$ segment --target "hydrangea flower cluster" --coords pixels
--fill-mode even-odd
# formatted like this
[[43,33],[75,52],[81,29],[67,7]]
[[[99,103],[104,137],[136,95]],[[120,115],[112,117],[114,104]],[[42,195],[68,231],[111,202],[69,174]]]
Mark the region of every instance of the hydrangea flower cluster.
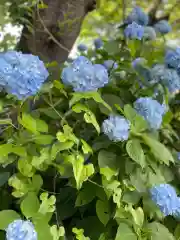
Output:
[[37,240],[37,234],[32,223],[30,221],[16,220],[9,224],[6,230],[6,239],[9,240]]
[[158,22],[154,25],[155,30],[160,33],[162,34],[166,34],[170,32],[171,31],[172,31],[171,25],[167,22],[169,21],[163,20],[162,20]]
[[102,47],[103,45],[103,43],[101,39],[99,38],[98,38],[94,40],[94,45],[96,49],[98,49]]
[[148,15],[143,11],[140,7],[136,6],[129,15],[125,21],[125,23],[130,24],[133,22],[135,22],[140,25],[144,26],[148,25],[149,19]]
[[155,100],[149,97],[141,97],[134,102],[134,107],[138,114],[140,115],[148,122],[150,129],[152,129],[156,130],[160,128],[162,121],[163,115],[164,115],[166,111],[166,107]]
[[1,53],[0,56],[0,87],[5,89],[5,91],[16,96],[20,100],[36,94],[40,89],[42,85],[45,81],[48,78],[49,74],[43,63],[38,57],[31,54],[22,54],[21,52],[11,51],[7,51],[9,52]]
[[145,27],[144,28],[144,36],[143,36],[145,40],[152,40],[156,39],[156,33],[153,27],[147,26]]
[[178,47],[174,50],[171,50],[167,51],[166,55],[165,56],[165,64],[169,67],[175,69],[180,75],[180,47]]
[[140,25],[135,22],[133,22],[127,26],[124,31],[124,33],[126,37],[127,38],[132,39],[136,39],[141,40],[143,38],[144,34],[144,27]]
[[166,67],[166,66],[161,64],[157,64],[151,69],[152,83],[158,83],[158,82],[167,87],[170,93],[175,93],[180,90],[180,77],[175,69]]
[[72,86],[75,92],[79,92],[96,91],[97,89],[102,87],[107,84],[109,79],[108,76],[108,72],[106,68],[103,65],[99,64],[94,64],[93,66],[92,62],[85,57],[84,56],[79,56],[76,60],[75,59],[71,65],[63,69],[61,77],[64,84]]
[[167,184],[159,184],[161,185],[157,185],[153,186],[150,190],[150,193],[152,201],[156,204],[164,215],[165,216],[171,215],[174,216],[178,215],[180,212],[180,199],[178,198],[175,190],[171,185]]
[[106,62],[105,60],[103,64],[106,69],[109,70],[113,68],[113,69],[117,69],[118,67],[118,65],[115,61],[111,60],[106,60]]
[[119,116],[110,115],[108,119],[104,120],[104,121],[102,125],[102,130],[109,138],[111,140],[115,142],[127,140],[129,136],[130,122],[123,117]]
[[78,50],[82,52],[87,51],[88,48],[87,47],[85,44],[79,44],[77,48],[78,48]]

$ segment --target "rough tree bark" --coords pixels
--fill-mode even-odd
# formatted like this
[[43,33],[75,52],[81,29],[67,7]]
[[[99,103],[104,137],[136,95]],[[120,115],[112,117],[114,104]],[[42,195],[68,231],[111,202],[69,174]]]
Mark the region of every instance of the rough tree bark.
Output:
[[33,34],[29,32],[27,27],[25,25],[24,27],[20,41],[18,45],[18,49],[25,53],[31,53],[39,56],[42,60],[47,62],[56,61],[60,64],[64,62],[67,58],[80,32],[81,26],[84,19],[87,13],[95,9],[96,5],[96,0],[44,0],[43,3],[49,7],[42,9],[35,8],[33,18]]

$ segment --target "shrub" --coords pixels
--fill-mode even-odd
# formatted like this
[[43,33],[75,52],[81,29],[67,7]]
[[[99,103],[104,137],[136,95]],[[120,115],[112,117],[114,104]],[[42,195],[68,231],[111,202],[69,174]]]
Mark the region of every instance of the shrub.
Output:
[[125,33],[126,39],[120,38],[111,40],[86,51],[70,63],[66,63],[59,74],[59,79],[55,80],[51,71],[52,63],[46,65],[34,56],[13,51],[0,54],[1,117],[0,174],[1,197],[0,226],[2,236],[7,235],[7,240],[16,239],[29,240],[29,239],[48,240],[66,239],[73,235],[77,239],[164,239],[179,239],[179,184],[180,121],[178,104],[180,85],[178,58],[178,50],[167,52],[164,45],[158,46],[155,38],[143,38],[144,25],[148,25],[148,18],[143,11],[136,9],[129,19]]

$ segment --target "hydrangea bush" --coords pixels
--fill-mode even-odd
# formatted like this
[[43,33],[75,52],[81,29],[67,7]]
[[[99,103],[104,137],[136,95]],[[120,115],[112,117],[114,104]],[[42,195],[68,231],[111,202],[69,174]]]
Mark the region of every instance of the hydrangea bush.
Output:
[[[0,54],[0,82],[1,92],[0,107],[1,111],[0,180],[1,193],[0,216],[0,239],[15,240],[61,240],[65,239],[120,240],[132,239],[134,240],[179,239],[180,203],[179,175],[180,169],[180,110],[179,106],[180,74],[180,48],[172,49],[167,49],[163,43],[162,34],[167,34],[171,29],[167,23],[159,23],[154,28],[147,26],[149,19],[145,12],[137,6],[125,20],[126,25],[125,29],[119,29],[121,37],[107,41],[98,38],[92,41],[92,48],[79,44],[79,55],[71,61],[67,61],[61,69],[58,78],[54,79],[52,70],[53,63],[45,64],[36,56],[14,51],[5,52]],[[161,34],[156,35],[157,29]],[[161,47],[157,44],[161,41]]]

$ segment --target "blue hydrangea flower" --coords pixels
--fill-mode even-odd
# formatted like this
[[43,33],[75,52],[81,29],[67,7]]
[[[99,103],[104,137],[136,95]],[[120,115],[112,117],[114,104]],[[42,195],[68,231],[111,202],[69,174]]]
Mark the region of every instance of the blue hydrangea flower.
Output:
[[178,152],[177,157],[179,161],[180,159],[180,152]]
[[1,53],[0,56],[0,86],[2,86],[5,90],[7,92],[14,95],[19,99],[23,99],[36,94],[40,89],[42,85],[45,81],[48,78],[49,74],[42,61],[36,56],[29,54],[22,54],[21,52],[11,51],[7,51],[9,52]]
[[148,25],[149,19],[148,15],[143,11],[140,7],[136,6],[129,15],[125,21],[125,23],[130,24],[133,22],[135,22],[140,25],[144,26]]
[[156,39],[156,33],[153,27],[146,26],[145,28],[144,26],[144,34],[143,38],[147,40],[152,40]]
[[134,107],[138,114],[142,116],[148,123],[151,129],[155,129],[156,130],[160,128],[162,122],[162,118],[165,113],[166,112],[165,107],[155,100],[149,97],[141,97],[134,102]]
[[99,88],[103,87],[104,85],[108,83],[108,73],[106,69],[103,65],[97,64],[93,65],[86,57],[81,56],[76,59],[76,61],[75,59],[71,65],[63,69],[62,74],[62,80],[64,84],[69,85],[73,87],[74,91],[79,92],[95,91]]
[[37,234],[32,223],[30,221],[16,220],[9,224],[6,230],[6,239],[9,240],[37,240]]
[[136,39],[141,40],[143,38],[144,32],[144,27],[140,25],[139,26],[136,22],[132,22],[134,23],[130,24],[125,28],[124,33],[126,37],[127,38],[132,39]]
[[105,67],[103,65],[99,64],[95,64],[94,67],[94,72],[96,84],[96,88],[100,88],[106,84],[107,84],[109,80],[107,71]]
[[180,47],[178,47],[174,50],[171,50],[167,51],[166,55],[165,56],[165,62],[167,66],[175,69],[179,72],[180,72]]
[[87,57],[83,56],[79,56],[79,57],[74,60],[73,59],[72,66],[76,68],[80,68],[84,66],[84,64],[87,65],[85,64],[92,65],[92,63]]
[[86,45],[84,44],[79,44],[77,48],[78,48],[79,51],[83,52],[87,50],[88,49]]
[[102,47],[103,45],[103,41],[99,38],[98,38],[94,40],[94,45],[96,49],[98,49]]
[[151,188],[150,191],[151,198],[154,203],[159,207],[164,216],[173,215],[174,215],[179,207],[179,203],[177,195],[175,190],[171,185],[167,184],[159,184],[161,185],[156,185]]
[[116,116],[110,115],[108,119],[104,120],[103,124],[102,125],[102,131],[108,136],[110,140],[117,142],[118,141],[123,141],[128,139],[130,126],[130,122],[124,118],[120,116]]
[[103,64],[104,66],[107,70],[116,69],[118,68],[118,65],[115,61],[111,60],[105,60]]
[[158,64],[154,66],[151,71],[152,81],[153,82],[159,82],[163,85],[167,87],[170,93],[174,93],[179,92],[180,88],[180,77],[175,69],[168,68],[164,65]]
[[169,23],[165,20],[162,20],[160,21],[154,25],[155,30],[160,33],[162,34],[166,34],[170,32],[171,30],[172,32],[172,29]]

